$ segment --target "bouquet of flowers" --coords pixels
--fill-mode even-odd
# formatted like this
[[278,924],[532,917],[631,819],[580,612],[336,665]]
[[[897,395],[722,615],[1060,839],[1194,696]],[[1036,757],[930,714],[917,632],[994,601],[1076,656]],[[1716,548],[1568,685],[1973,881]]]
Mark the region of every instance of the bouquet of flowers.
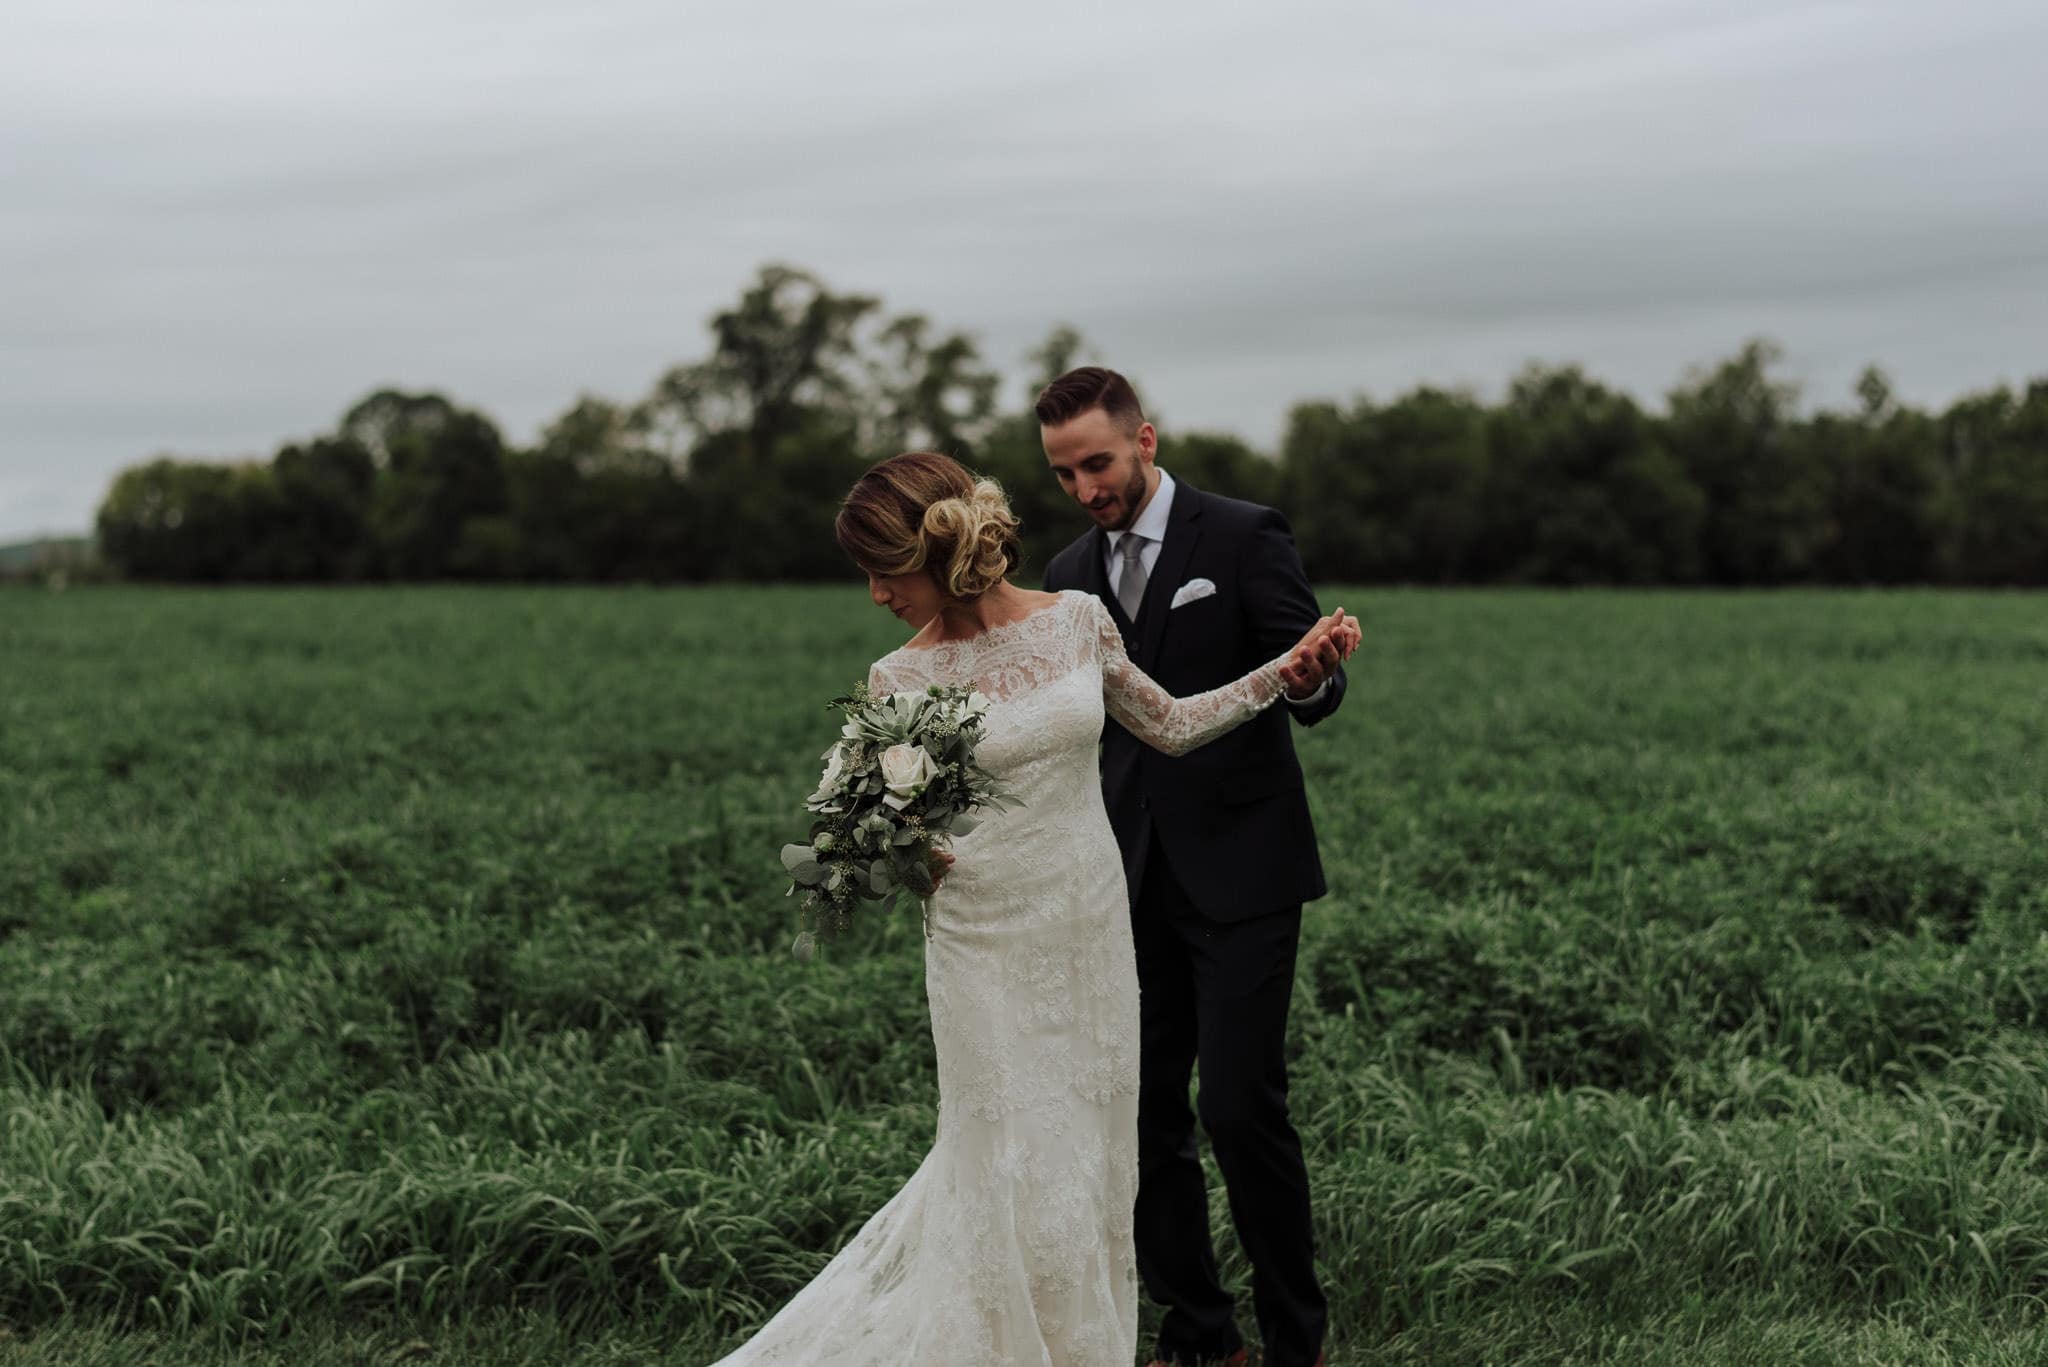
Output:
[[845,929],[860,902],[892,902],[903,891],[928,900],[945,865],[941,852],[949,839],[975,829],[978,809],[1005,809],[1012,800],[974,758],[991,701],[976,690],[950,685],[876,696],[863,683],[829,705],[846,716],[839,738],[823,756],[826,765],[818,787],[804,805],[813,816],[810,843],[785,845],[780,856],[793,881],[790,893],[802,892],[801,930],[794,949],[806,961],[816,950],[816,927],[832,933]]

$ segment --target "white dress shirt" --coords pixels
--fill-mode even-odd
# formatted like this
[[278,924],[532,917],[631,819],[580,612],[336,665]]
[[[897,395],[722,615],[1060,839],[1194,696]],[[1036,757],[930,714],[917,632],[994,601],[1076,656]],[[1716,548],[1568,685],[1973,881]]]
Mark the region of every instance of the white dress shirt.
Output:
[[1157,564],[1170,520],[1171,508],[1176,484],[1170,474],[1160,469],[1158,487],[1134,524],[1124,531],[1109,531],[1106,535],[1106,563],[1110,590],[1113,597],[1119,594],[1123,563],[1118,553],[1119,543],[1126,534],[1135,534],[1147,539],[1139,554],[1148,582]]
[[[1171,510],[1176,483],[1162,468],[1159,472],[1159,485],[1133,525],[1123,531],[1107,531],[1106,536],[1106,566],[1109,589],[1113,598],[1118,597],[1124,562],[1118,553],[1119,543],[1125,535],[1134,534],[1146,538],[1139,555],[1149,582],[1156,567],[1170,521]],[[1308,706],[1321,699],[1331,684],[1326,678],[1309,696],[1298,700],[1283,693],[1283,699],[1293,706]]]

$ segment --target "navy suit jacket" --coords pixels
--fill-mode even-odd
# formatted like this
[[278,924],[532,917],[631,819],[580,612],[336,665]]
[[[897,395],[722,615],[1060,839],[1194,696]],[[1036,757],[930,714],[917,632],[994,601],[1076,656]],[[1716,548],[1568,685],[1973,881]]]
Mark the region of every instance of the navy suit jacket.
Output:
[[[1296,708],[1284,700],[1212,743],[1177,759],[1149,748],[1112,720],[1105,725],[1101,759],[1105,804],[1121,848],[1131,896],[1136,899],[1154,835],[1195,906],[1211,919],[1235,921],[1323,897],[1326,888],[1300,767],[1294,753],[1289,719],[1312,726],[1340,706],[1347,682],[1341,668],[1314,706]],[[1094,528],[1055,556],[1043,576],[1046,590],[1080,589],[1093,593],[1109,608],[1134,663],[1175,696],[1188,696],[1230,683],[1291,649],[1321,616],[1284,516],[1271,508],[1210,494],[1178,481],[1168,525],[1135,629],[1108,587],[1105,532]],[[1217,592],[1172,609],[1174,592],[1194,577],[1212,580]]]

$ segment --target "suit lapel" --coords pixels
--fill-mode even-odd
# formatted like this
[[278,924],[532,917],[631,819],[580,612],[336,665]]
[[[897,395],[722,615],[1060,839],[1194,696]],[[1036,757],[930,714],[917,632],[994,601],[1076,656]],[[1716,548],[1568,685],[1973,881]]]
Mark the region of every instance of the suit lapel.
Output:
[[1198,539],[1202,495],[1189,484],[1177,481],[1167,531],[1141,606],[1141,638],[1135,658],[1140,668],[1152,674],[1165,633],[1172,595],[1183,582]]

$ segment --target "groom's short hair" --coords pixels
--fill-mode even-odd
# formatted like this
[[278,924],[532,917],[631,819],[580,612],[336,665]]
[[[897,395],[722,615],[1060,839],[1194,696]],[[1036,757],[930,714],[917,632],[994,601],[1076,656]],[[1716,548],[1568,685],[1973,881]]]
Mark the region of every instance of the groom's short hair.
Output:
[[1095,408],[1100,408],[1126,432],[1135,433],[1145,420],[1139,400],[1129,381],[1117,371],[1095,366],[1084,366],[1069,371],[1053,380],[1040,391],[1034,405],[1035,416],[1043,427],[1059,426]]

